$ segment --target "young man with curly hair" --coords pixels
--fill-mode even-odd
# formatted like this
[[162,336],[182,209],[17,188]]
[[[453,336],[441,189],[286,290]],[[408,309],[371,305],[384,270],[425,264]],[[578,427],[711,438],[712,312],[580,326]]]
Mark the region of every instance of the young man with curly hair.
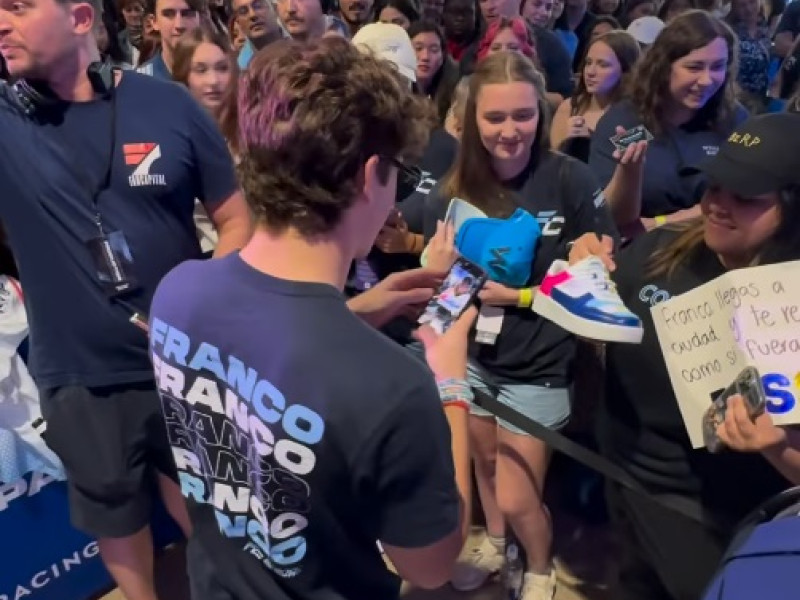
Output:
[[420,332],[430,369],[373,329],[409,306],[430,299],[436,281],[424,270],[395,274],[348,303],[341,292],[352,260],[365,257],[394,205],[398,172],[404,170],[402,160],[425,145],[427,107],[380,58],[363,54],[343,40],[333,38],[306,43],[279,41],[256,55],[240,87],[241,179],[256,225],[256,234],[241,252],[216,261],[190,261],[174,269],[161,283],[151,308],[151,348],[169,436],[194,529],[188,550],[194,600],[397,599],[400,580],[387,570],[375,543],[378,539],[400,575],[419,587],[443,586],[462,547],[468,522],[469,464],[466,427],[471,393],[465,382],[467,337],[474,309],[438,340],[428,328]]

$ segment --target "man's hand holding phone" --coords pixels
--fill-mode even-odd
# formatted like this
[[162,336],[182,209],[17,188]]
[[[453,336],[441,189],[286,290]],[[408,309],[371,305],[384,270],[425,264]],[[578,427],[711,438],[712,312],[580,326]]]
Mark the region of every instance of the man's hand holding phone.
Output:
[[469,334],[478,314],[477,309],[473,306],[468,308],[453,323],[444,334],[439,334],[429,325],[425,324],[418,328],[414,335],[424,345],[426,361],[433,372],[437,382],[454,379],[461,380],[466,380],[467,370],[467,351]]
[[486,283],[487,275],[479,266],[462,257],[458,257],[445,277],[443,282],[425,308],[418,322],[429,325],[436,333],[441,334],[447,331],[452,324],[474,301],[476,297]]
[[474,306],[470,306],[455,320],[445,333],[439,335],[427,324],[423,325],[415,332],[415,336],[424,346],[426,360],[436,379],[443,408],[451,433],[451,445],[456,483],[461,500],[460,531],[462,545],[466,540],[470,530],[472,510],[471,503],[472,494],[471,485],[471,458],[469,438],[469,410],[472,399],[472,393],[467,381],[467,353],[469,336],[479,311]]

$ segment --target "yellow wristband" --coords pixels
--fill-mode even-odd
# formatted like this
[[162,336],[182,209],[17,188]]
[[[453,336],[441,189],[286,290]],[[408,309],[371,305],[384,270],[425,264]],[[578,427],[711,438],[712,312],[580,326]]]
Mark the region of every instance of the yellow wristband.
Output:
[[657,227],[664,226],[667,222],[667,217],[663,215],[659,215],[654,218],[655,223]]
[[533,297],[532,288],[524,288],[519,290],[518,307],[523,308],[530,308],[532,304]]

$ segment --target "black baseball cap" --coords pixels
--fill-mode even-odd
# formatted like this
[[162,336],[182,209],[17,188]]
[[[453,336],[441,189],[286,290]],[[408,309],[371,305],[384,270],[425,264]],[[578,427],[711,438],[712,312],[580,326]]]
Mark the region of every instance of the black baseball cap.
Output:
[[744,197],[750,197],[774,192],[794,184],[800,185],[800,114],[782,113],[773,113],[751,117],[741,123],[720,147],[716,155],[694,166],[682,169],[681,174],[691,175],[704,172],[710,182]]

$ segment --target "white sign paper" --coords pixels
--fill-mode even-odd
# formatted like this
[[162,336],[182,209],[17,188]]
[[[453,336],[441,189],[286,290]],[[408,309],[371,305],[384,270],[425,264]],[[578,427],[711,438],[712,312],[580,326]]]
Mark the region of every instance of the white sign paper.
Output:
[[693,447],[703,447],[702,417],[715,395],[729,385],[745,367],[752,366],[758,369],[762,377],[767,395],[767,409],[776,424],[800,424],[800,407],[796,400],[800,391],[800,261],[731,271],[700,287],[652,307],[651,311],[658,337],[681,413]]

